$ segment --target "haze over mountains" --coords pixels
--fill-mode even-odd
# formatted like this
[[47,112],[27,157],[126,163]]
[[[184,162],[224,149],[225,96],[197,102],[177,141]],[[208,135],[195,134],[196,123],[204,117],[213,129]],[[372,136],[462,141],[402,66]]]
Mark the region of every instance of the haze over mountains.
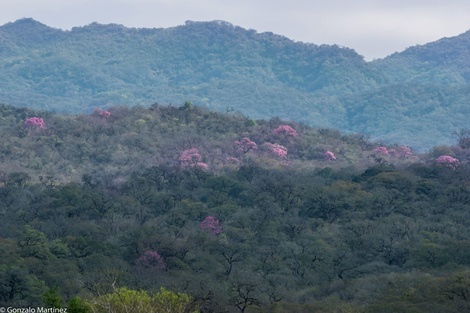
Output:
[[0,26],[0,103],[72,113],[89,112],[96,107],[105,107],[113,105],[149,105],[156,102],[180,104],[186,100],[219,111],[234,110],[254,118],[269,118],[275,116],[305,123],[312,126],[331,127],[347,132],[360,132],[370,135],[373,139],[404,144],[423,150],[438,145],[455,143],[452,132],[468,127],[467,119],[470,112],[470,32],[424,45],[412,47],[383,59],[367,62],[351,48],[296,42],[278,35],[247,30],[223,21],[203,22],[188,22],[184,25],[165,29],[136,29],[113,24],[103,25],[95,23],[67,31],[52,28],[31,19],[23,19]]

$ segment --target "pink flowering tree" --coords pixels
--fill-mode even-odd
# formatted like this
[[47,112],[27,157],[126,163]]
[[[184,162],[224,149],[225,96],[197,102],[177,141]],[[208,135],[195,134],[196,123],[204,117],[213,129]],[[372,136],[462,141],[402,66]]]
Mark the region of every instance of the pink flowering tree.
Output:
[[25,120],[24,125],[30,127],[45,128],[46,126],[44,121],[43,118],[36,117],[32,117]]
[[203,221],[199,223],[199,228],[203,231],[210,233],[215,236],[221,233],[222,229],[219,220],[212,216],[207,216]]
[[287,152],[288,152],[287,148],[279,144],[267,143],[265,143],[265,145],[272,153],[278,157],[282,158],[287,157]]
[[412,152],[411,148],[404,146],[400,146],[399,148],[393,149],[388,150],[389,154],[390,155],[394,157],[403,159],[412,158],[414,157]]
[[199,168],[205,170],[209,169],[207,164],[202,162],[202,157],[199,152],[200,151],[196,148],[191,148],[186,150],[185,150],[180,154],[179,161],[180,167],[183,168],[187,169],[192,168]]
[[226,157],[224,161],[224,164],[229,164],[238,165],[240,164],[240,160],[237,158],[230,156],[228,157]]
[[288,136],[297,137],[298,135],[297,131],[290,126],[288,125],[280,125],[280,126],[273,130],[272,133],[272,134],[276,135],[280,135],[280,134]]
[[166,265],[163,259],[157,252],[153,251],[146,251],[138,258],[137,263],[147,268],[156,268],[164,270],[166,267]]
[[434,161],[439,165],[440,165],[451,168],[451,169],[455,170],[460,164],[459,160],[448,155],[444,155],[439,157]]
[[203,162],[199,162],[193,167],[195,168],[202,169],[200,170],[208,171],[209,169],[209,165]]
[[327,151],[323,154],[324,160],[328,161],[332,161],[336,160],[336,157],[334,153],[328,150],[329,151]]
[[257,144],[253,141],[252,141],[247,137],[245,137],[237,141],[234,141],[235,151],[240,154],[245,154],[249,152],[257,149]]
[[378,154],[382,155],[389,156],[390,154],[388,150],[385,146],[381,146],[381,147],[376,148],[374,151]]
[[111,114],[110,112],[106,110],[102,110],[101,108],[96,108],[94,111],[95,114],[99,116],[104,118],[108,118]]

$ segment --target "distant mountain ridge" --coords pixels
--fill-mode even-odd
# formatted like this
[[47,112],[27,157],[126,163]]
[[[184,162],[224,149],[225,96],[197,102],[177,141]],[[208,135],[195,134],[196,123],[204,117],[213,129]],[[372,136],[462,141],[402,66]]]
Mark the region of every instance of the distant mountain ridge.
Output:
[[470,111],[470,32],[424,45],[412,47],[383,59],[367,62],[353,50],[335,45],[318,45],[293,41],[283,36],[247,30],[223,21],[201,22],[187,22],[183,25],[169,28],[130,28],[114,24],[104,25],[96,23],[66,31],[49,27],[32,19],[23,19],[0,26],[0,103],[72,113],[89,112],[94,108],[115,105],[149,105],[155,102],[180,104],[187,100],[219,111],[234,110],[254,118],[267,118],[277,116],[316,126],[336,128],[343,131],[367,133],[373,139],[406,144],[418,149],[427,149],[433,146],[454,143],[452,132],[466,127]]

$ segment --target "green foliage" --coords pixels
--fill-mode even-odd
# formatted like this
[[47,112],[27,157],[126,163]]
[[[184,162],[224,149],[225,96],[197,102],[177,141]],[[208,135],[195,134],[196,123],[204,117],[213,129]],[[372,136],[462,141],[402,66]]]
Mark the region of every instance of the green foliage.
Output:
[[100,296],[90,300],[89,303],[92,312],[114,312],[118,313],[123,312],[129,312],[142,313],[146,312],[155,313],[196,313],[199,311],[192,309],[193,305],[191,297],[182,293],[177,293],[161,288],[157,293],[150,295],[144,291],[131,290],[124,287],[115,290],[111,294]]
[[179,313],[188,312],[197,313],[197,311],[194,311],[190,308],[193,306],[191,297],[185,294],[181,293],[176,293],[162,288],[153,296],[153,300],[156,304],[154,305],[158,308],[156,312],[164,312]]
[[191,101],[185,101],[182,107],[181,108],[185,110],[189,110],[193,108],[192,107],[193,105]]
[[32,228],[31,226],[25,225],[18,239],[18,245],[21,249],[21,255],[24,257],[34,257],[40,259],[48,259],[51,255],[47,243],[48,241],[45,234]]
[[40,280],[36,275],[29,273],[29,264],[11,265],[0,265],[0,279],[1,283],[0,288],[0,305],[4,306],[13,305],[20,307],[32,304],[42,304],[41,297],[45,290],[45,286],[44,281]]
[[92,312],[90,307],[88,303],[79,297],[75,296],[76,297],[71,298],[68,303],[67,310],[70,313],[88,313]]
[[57,288],[50,288],[43,294],[42,299],[43,297],[43,303],[45,307],[58,308],[62,308],[63,306],[63,300],[59,293],[59,289]]

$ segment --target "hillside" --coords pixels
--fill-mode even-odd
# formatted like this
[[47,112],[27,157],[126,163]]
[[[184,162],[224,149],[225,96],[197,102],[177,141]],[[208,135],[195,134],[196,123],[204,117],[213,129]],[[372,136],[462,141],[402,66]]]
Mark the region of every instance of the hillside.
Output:
[[148,106],[153,103],[180,103],[189,100],[197,105],[220,111],[234,110],[255,119],[277,117],[319,127],[328,127],[347,132],[363,132],[375,139],[390,143],[399,142],[421,150],[453,142],[452,132],[466,127],[467,105],[469,101],[468,84],[468,33],[421,46],[416,46],[382,60],[367,62],[351,48],[298,42],[270,33],[257,33],[222,21],[204,22],[188,22],[184,25],[165,29],[138,29],[115,25],[92,24],[67,31],[51,28],[31,19],[23,19],[0,26],[0,102],[20,106],[71,113],[90,112],[96,107],[104,107],[124,104]]
[[[113,107],[106,111],[98,109],[87,115],[62,115],[55,113],[0,105],[1,138],[0,151],[1,160],[0,171],[5,179],[12,172],[23,172],[37,183],[39,177],[53,177],[55,181],[62,183],[81,182],[83,175],[92,174],[96,179],[109,181],[126,179],[134,172],[153,166],[174,166],[179,164],[181,152],[196,147],[211,171],[219,172],[240,166],[240,162],[253,162],[259,165],[274,167],[292,166],[310,169],[316,168],[358,166],[363,169],[375,163],[375,150],[378,146],[368,142],[363,135],[345,135],[330,129],[316,129],[297,123],[284,123],[276,118],[265,120],[254,120],[234,113],[228,114],[218,113],[187,103],[181,106],[153,104],[149,109],[141,106],[125,107]],[[399,156],[386,159],[395,164],[417,162],[410,155],[405,158]],[[329,162],[324,155],[328,150],[337,156],[335,162]],[[286,153],[275,154],[280,149]],[[390,147],[399,150],[406,147]]]
[[469,165],[470,147],[467,134],[461,133],[460,146],[437,147],[427,154],[418,155],[405,146],[377,146],[359,135],[346,135],[327,128],[315,128],[278,119],[256,120],[233,113],[219,113],[186,103],[179,106],[154,104],[147,108],[139,106],[98,109],[89,114],[68,115],[0,105],[0,220],[0,307],[67,307],[71,313],[109,312],[103,308],[132,306],[132,312],[194,312],[197,308],[201,313],[264,312],[348,312],[463,313],[469,310],[468,292],[470,284]]

